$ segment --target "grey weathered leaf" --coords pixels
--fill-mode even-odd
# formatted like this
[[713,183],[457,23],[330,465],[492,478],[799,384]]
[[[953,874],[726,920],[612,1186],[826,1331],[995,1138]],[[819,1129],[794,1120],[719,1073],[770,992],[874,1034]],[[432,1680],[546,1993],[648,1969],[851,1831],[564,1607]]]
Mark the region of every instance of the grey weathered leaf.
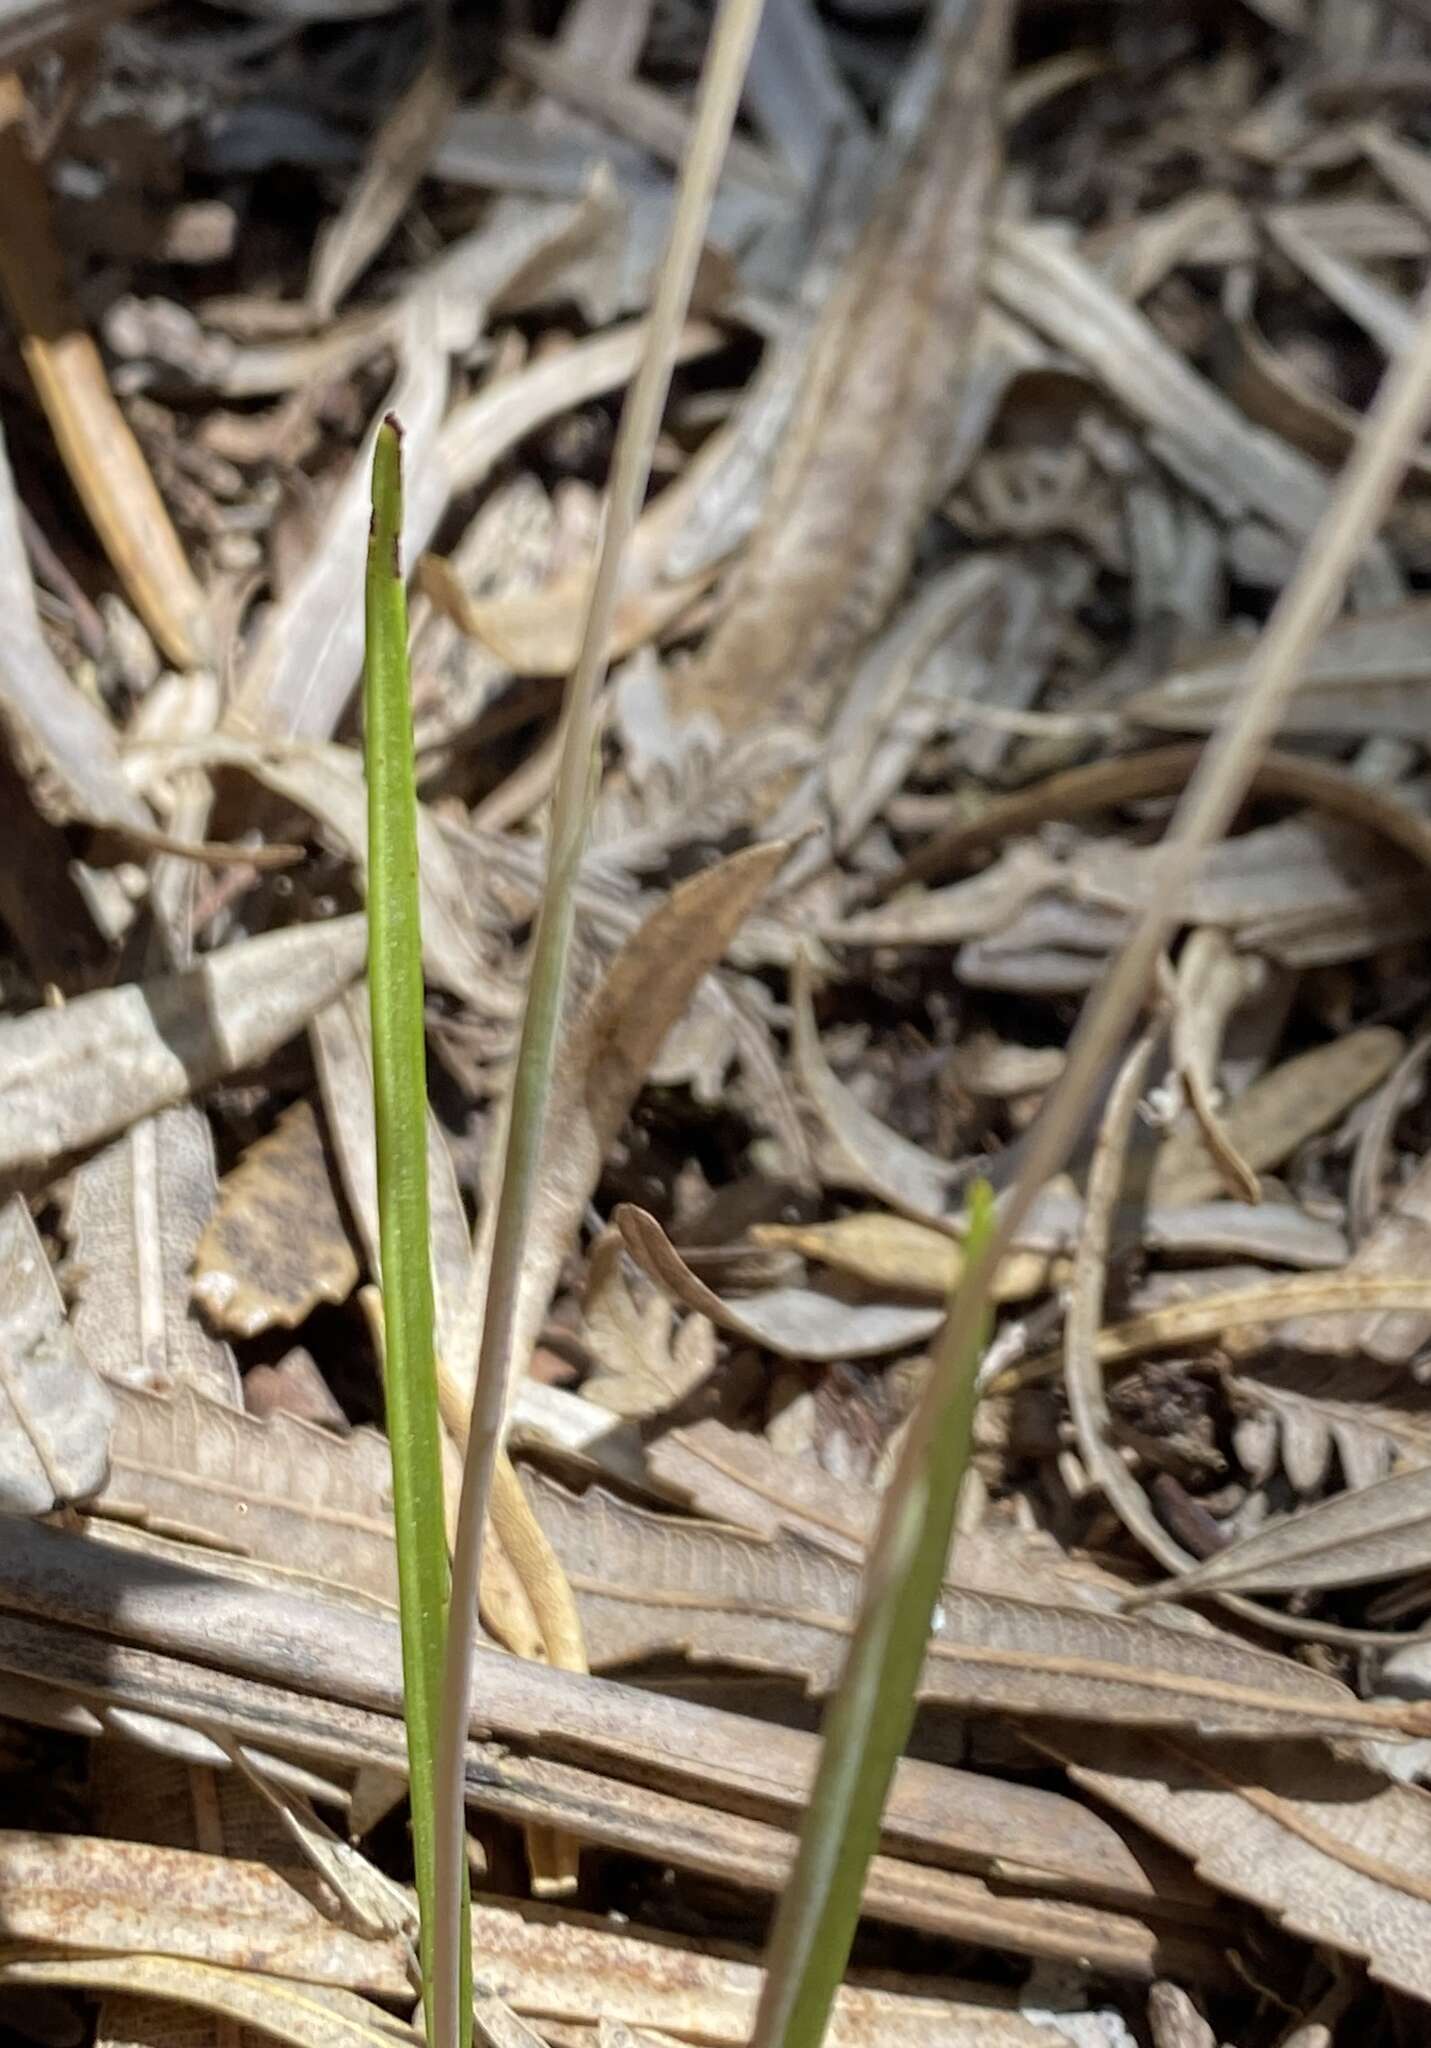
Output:
[[818,727],[825,723],[830,691],[839,685],[863,639],[883,618],[905,578],[918,532],[942,485],[979,298],[985,240],[999,168],[998,88],[1007,66],[1008,13],[1003,0],[979,0],[968,8],[938,8],[931,18],[927,48],[933,86],[913,122],[908,99],[898,110],[870,213],[810,340],[800,394],[730,606],[694,664],[675,683],[682,710],[710,710],[728,731],[775,716]]
[[793,1359],[811,1361],[871,1357],[913,1347],[932,1334],[943,1320],[944,1309],[873,1303],[850,1303],[810,1288],[787,1285],[735,1301],[715,1294],[685,1263],[654,1217],[634,1205],[622,1204],[613,1217],[632,1256],[645,1273],[671,1298],[748,1342]]
[[[316,1015],[310,1031],[328,1125],[352,1216],[364,1243],[370,1272],[380,1271],[371,1037],[365,988],[350,991]],[[612,1476],[637,1479],[641,1471],[640,1441],[608,1412],[566,1390],[524,1380],[516,1391],[513,1421],[516,1434],[590,1461]],[[472,1252],[466,1216],[445,1134],[436,1118],[429,1113],[427,1158],[434,1290],[439,1349],[445,1361],[450,1355]]]
[[1045,225],[1003,222],[996,230],[988,268],[990,290],[997,300],[1084,364],[1115,398],[1148,428],[1153,448],[1191,489],[1225,514],[1256,511],[1280,532],[1301,540],[1309,534],[1326,501],[1326,485],[1318,468],[1245,419],[1166,342],[1148,319]]
[[1282,1469],[1299,1495],[1321,1494],[1336,1458],[1348,1487],[1357,1490],[1385,1477],[1396,1467],[1431,1463],[1431,1391],[1412,1381],[1399,1367],[1380,1367],[1358,1356],[1348,1360],[1275,1359],[1245,1363],[1229,1389],[1239,1419],[1234,1430],[1235,1449],[1251,1477],[1260,1484],[1277,1468],[1279,1444]]
[[[1425,740],[1431,733],[1431,699],[1425,686],[1431,679],[1431,655],[1428,650],[1431,604],[1418,600],[1390,612],[1361,614],[1333,625],[1322,638],[1302,674],[1281,725],[1282,732],[1364,735],[1381,732]],[[1243,684],[1246,657],[1237,655],[1174,672],[1159,684],[1130,698],[1125,708],[1130,717],[1165,731],[1212,731]]]
[[217,1184],[212,1137],[205,1115],[192,1104],[180,1104],[141,1121],[74,1171],[63,1210],[72,1255],[68,1272],[75,1337],[89,1360],[106,1380],[160,1391],[184,1385],[230,1406],[240,1403],[238,1371],[231,1352],[206,1331],[189,1307],[190,1270],[197,1244],[213,1206]]
[[[225,733],[156,753],[156,765],[179,764],[237,769],[306,811],[331,832],[365,875],[367,847],[366,790],[361,756],[355,749],[315,740],[295,745]],[[449,844],[426,806],[420,806],[418,822],[424,970],[431,983],[457,994],[482,1013],[510,1019],[516,1012],[516,995],[499,970],[498,956],[480,946],[486,920],[476,915]]]
[[[1,1639],[10,1668],[179,1719],[222,1717],[244,1735],[281,1727],[286,1747],[300,1754],[393,1764],[403,1758],[400,1654],[396,1621],[352,1606],[192,1570],[174,1556],[147,1573],[114,1546],[20,1521],[7,1548]],[[716,1873],[764,1895],[783,1881],[793,1847],[787,1830],[813,1771],[816,1744],[809,1735],[763,1723],[756,1742],[745,1718],[527,1662],[478,1647],[474,1702],[481,1727],[523,1750],[519,1768],[489,1744],[474,1751],[473,1801],[515,1820],[542,1819],[657,1860]],[[1131,1900],[1135,1914],[1168,1900],[1178,1923],[1157,1932],[1138,1917],[1077,1902],[997,1893],[979,1877],[881,1856],[869,1872],[870,1911],[928,1931],[1036,1954],[1081,1955],[1118,1974],[1146,1975],[1156,1949],[1190,1950],[1205,1967],[1212,1951],[1184,1927],[1189,1903],[1205,1910],[1206,1897],[1169,1868],[1141,1867],[1105,1835],[1098,1851],[1099,1890]],[[1098,1839],[1085,1820],[1049,1797],[906,1759],[896,1769],[886,1821],[890,1842],[923,1845],[931,1863],[989,1868],[988,1844],[1000,1840],[1033,1869],[1047,1870],[1052,1856],[1075,1888]],[[592,1768],[549,1764],[538,1754],[555,1720],[579,1738]],[[999,1829],[1001,1811],[1022,1823],[1017,1845]],[[647,1792],[653,1773],[674,1791]]]
[[1431,1468],[1421,1467],[1343,1493],[1265,1525],[1155,1591],[1157,1597],[1176,1597],[1201,1592],[1280,1593],[1358,1585],[1431,1566]]
[[360,581],[370,514],[370,485],[373,445],[383,417],[391,409],[403,422],[409,483],[405,502],[404,559],[410,564],[427,543],[444,508],[451,485],[438,434],[448,390],[448,361],[443,339],[433,322],[413,315],[404,320],[400,340],[398,377],[333,499],[304,571],[266,618],[225,715],[225,729],[239,735],[327,738],[335,729],[362,671],[363,608],[352,600]]
[[716,1357],[715,1331],[707,1318],[693,1314],[676,1326],[669,1302],[654,1290],[643,1299],[634,1294],[623,1267],[624,1257],[620,1236],[609,1232],[592,1248],[583,1308],[582,1341],[595,1360],[596,1370],[584,1383],[583,1396],[616,1414],[636,1419],[649,1418],[678,1405],[712,1370]]
[[43,634],[35,601],[35,588],[20,529],[17,496],[3,441],[0,437],[0,601],[7,624],[0,655],[0,718],[21,769],[36,781],[39,795],[62,815],[98,825],[122,825],[152,831],[153,818],[128,786],[120,767],[116,733],[104,713],[68,676]]
[[183,1100],[226,1074],[266,1058],[361,971],[366,948],[366,920],[355,916],[268,933],[233,945],[176,974],[83,995],[61,1009],[44,1008],[0,1023],[0,1172],[48,1164],[70,1152],[108,1138],[142,1117]]
[[47,1514],[54,1506],[91,1497],[103,1485],[108,1468],[115,1400],[76,1345],[45,1250],[23,1198],[16,1195],[0,1209],[0,1515]]

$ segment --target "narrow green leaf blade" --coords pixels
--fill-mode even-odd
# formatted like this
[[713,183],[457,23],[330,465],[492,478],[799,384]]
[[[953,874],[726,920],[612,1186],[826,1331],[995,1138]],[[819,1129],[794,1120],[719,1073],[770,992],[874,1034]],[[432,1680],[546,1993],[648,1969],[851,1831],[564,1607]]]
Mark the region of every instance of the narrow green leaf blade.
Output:
[[[878,1576],[872,1559],[842,1679],[825,1715],[820,1760],[790,1884],[782,1896],[769,1946],[766,1978],[751,2048],[820,2048],[856,1929],[867,1867],[878,1841],[881,1816],[896,1761],[906,1745],[914,1717],[916,1689],[949,1550],[957,1503],[970,1452],[978,1363],[988,1339],[989,1311],[986,1300],[971,1342],[955,1358],[938,1349],[930,1391],[940,1403],[927,1461],[885,1510],[898,1518],[889,1569]],[[993,1230],[992,1195],[982,1182],[971,1193],[967,1269],[987,1296],[987,1250]]]
[[[402,486],[400,429],[390,417],[379,430],[374,453],[371,521],[365,589],[366,644],[364,702],[369,844],[368,879],[369,955],[379,1212],[385,1331],[385,1386],[396,1530],[406,1726],[417,1882],[423,1931],[423,2005],[431,2007],[430,1929],[435,1882],[435,1758],[447,1616],[448,1580],[430,1257],[426,1150],[427,1106],[415,787],[405,589],[401,558]],[[463,1985],[462,2007],[470,2025],[470,1985]]]

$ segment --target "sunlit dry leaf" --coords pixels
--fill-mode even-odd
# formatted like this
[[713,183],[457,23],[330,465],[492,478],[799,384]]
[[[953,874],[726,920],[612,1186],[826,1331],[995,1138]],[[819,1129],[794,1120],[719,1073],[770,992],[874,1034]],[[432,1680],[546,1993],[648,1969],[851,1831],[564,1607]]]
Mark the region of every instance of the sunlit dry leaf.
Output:
[[[704,975],[718,962],[772,881],[788,851],[783,842],[770,842],[733,856],[678,887],[662,901],[617,953],[599,988],[567,1026],[546,1113],[544,1155],[528,1237],[513,1342],[519,1384],[583,1207],[595,1190],[603,1162],[668,1032],[679,1021]],[[462,1309],[445,1360],[460,1388],[471,1389],[487,1281],[495,1203],[488,1202],[479,1226]],[[508,1091],[489,1144],[488,1161],[500,1160],[510,1099]]]
[[[636,77],[617,74],[579,59],[561,46],[530,36],[508,36],[503,43],[503,59],[518,76],[627,136],[658,157],[678,166],[686,146],[690,117],[674,99]],[[779,200],[794,200],[798,189],[793,179],[756,143],[738,133],[730,139],[722,168],[722,179],[742,182]]]
[[230,1752],[246,1783],[291,1843],[296,1843],[303,1856],[341,1902],[355,1931],[375,1940],[395,1935],[415,1941],[420,1929],[415,1897],[379,1870],[353,1843],[340,1838],[315,1812],[311,1803],[280,1786],[260,1768],[242,1744],[229,1743]]
[[314,246],[306,296],[316,321],[326,322],[350,287],[387,240],[422,177],[429,158],[456,103],[456,85],[440,55],[428,61],[387,114],[371,142],[364,167],[349,187],[339,213],[325,225]]
[[[803,1225],[766,1224],[754,1226],[750,1235],[759,1244],[790,1247],[813,1260],[874,1286],[944,1299],[958,1282],[964,1267],[963,1247],[947,1233],[904,1217],[871,1211]],[[1042,1292],[1049,1283],[1049,1259],[1036,1252],[1016,1252],[1003,1262],[993,1280],[992,1298],[998,1301],[1022,1301]]]
[[75,1336],[88,1360],[106,1380],[163,1391],[184,1385],[217,1401],[240,1404],[238,1372],[230,1349],[212,1337],[189,1309],[190,1272],[197,1244],[212,1211],[217,1185],[212,1137],[204,1113],[191,1104],[181,1104],[144,1119],[73,1172],[64,1203],[65,1230],[72,1251],[67,1274]]
[[24,357],[68,473],[106,551],[137,609],[171,660],[183,669],[200,666],[212,657],[212,633],[206,605],[142,453],[111,392],[99,351],[68,303],[61,253],[53,234],[47,186],[24,141],[25,96],[16,74],[0,76],[0,279]]
[[1062,865],[1035,840],[1014,841],[998,858],[978,874],[936,890],[909,889],[875,909],[858,912],[825,929],[823,936],[835,943],[872,946],[953,944],[1005,930],[1043,891],[1060,886],[1065,875]]
[[642,1301],[635,1296],[623,1268],[624,1252],[621,1238],[614,1232],[600,1239],[590,1254],[581,1339],[596,1361],[596,1370],[583,1385],[584,1396],[620,1415],[637,1419],[652,1417],[678,1405],[711,1371],[716,1361],[715,1332],[707,1317],[691,1314],[676,1329],[669,1301],[655,1292]]
[[[1369,1026],[1287,1061],[1251,1085],[1224,1110],[1219,1126],[1234,1155],[1254,1173],[1276,1167],[1309,1137],[1336,1124],[1347,1109],[1384,1079],[1405,1049],[1401,1034],[1383,1026]],[[1149,1183],[1149,1200],[1168,1207],[1210,1199],[1224,1189],[1224,1173],[1195,1122],[1173,1133],[1158,1152]]]
[[[91,1754],[93,1813],[99,1831],[126,1842],[158,1842],[169,1848],[263,1864],[286,1883],[315,1891],[261,1793],[233,1765],[224,1745],[196,1735],[197,1731],[117,1709],[106,1715],[113,1738]],[[175,2007],[121,1992],[104,1998],[96,2025],[96,2048],[254,2048],[265,2037],[247,2030],[238,2035],[215,2019],[205,2023]],[[212,1749],[217,1769],[198,1768],[174,1742],[199,1740]],[[147,1738],[163,1730],[164,1753],[150,1754]]]
[[366,949],[366,920],[355,916],[271,932],[235,944],[174,975],[83,995],[61,1009],[41,1009],[0,1023],[0,1170],[47,1164],[75,1149],[101,1141],[142,1117],[178,1102],[230,1072],[266,1058],[361,971]]
[[[1134,1617],[963,1590],[952,1582],[942,1592],[919,1693],[924,1702],[989,1714],[1027,1714],[1289,1737],[1417,1730],[1431,1722],[1410,1703],[1360,1703],[1345,1689],[1287,1660],[1217,1635],[1165,1627]],[[653,1516],[594,1489],[577,1500],[549,1482],[530,1481],[535,1504],[577,1596],[594,1663],[608,1666],[676,1652],[695,1661],[784,1671],[824,1694],[843,1665],[858,1589],[859,1567],[785,1536],[772,1542],[719,1527]]]
[[684,710],[710,709],[728,731],[796,709],[796,723],[824,725],[830,697],[866,634],[881,621],[906,575],[917,534],[939,491],[977,306],[986,234],[998,170],[999,91],[1007,59],[1007,9],[1003,0],[981,0],[970,10],[942,9],[932,22],[929,61],[939,82],[916,133],[894,135],[868,220],[811,339],[800,398],[785,435],[757,531],[725,616],[692,668],[677,680],[677,699]]
[[[1226,378],[1230,395],[1251,418],[1314,459],[1329,464],[1338,463],[1350,452],[1360,423],[1360,415],[1305,374],[1290,354],[1274,349],[1248,318],[1237,322],[1233,334],[1234,352]],[[1423,449],[1412,456],[1408,473],[1423,484],[1431,479],[1431,453]]]
[[1120,1731],[1112,1736],[1082,1728],[1041,1731],[1038,1743],[1068,1763],[1076,1783],[1187,1855],[1207,1881],[1262,1909],[1293,1932],[1366,1962],[1374,1979],[1430,2000],[1431,1876],[1425,1852],[1429,1795],[1415,1787],[1391,1784],[1358,1764],[1254,1745],[1198,1749],[1190,1742]]
[[1148,2018],[1155,2048],[1217,2048],[1216,2036],[1187,1993],[1170,1981],[1164,1980],[1151,1986],[1148,2001]]
[[1393,1276],[1346,1277],[1342,1274],[1302,1273],[1262,1285],[1178,1303],[1103,1329],[1098,1336],[1098,1358],[1111,1365],[1177,1345],[1225,1339],[1229,1348],[1254,1349],[1269,1342],[1268,1330],[1292,1315],[1319,1315],[1389,1309],[1431,1313],[1431,1280]]
[[[1188,922],[1237,932],[1242,945],[1257,950],[1256,936],[1286,921],[1358,911],[1372,903],[1379,888],[1390,887],[1408,895],[1404,884],[1416,874],[1414,864],[1361,827],[1312,811],[1226,838],[1207,853],[1179,902],[1179,915]],[[1088,840],[1075,848],[1067,864],[1067,877],[1079,897],[1129,910],[1146,906],[1159,886],[1156,848],[1135,846],[1113,837]]]
[[372,1597],[388,1604],[396,1599],[389,1468],[384,1438],[364,1428],[344,1438],[293,1416],[254,1417],[185,1389],[163,1394],[122,1387],[114,1392],[116,1414],[109,1476],[90,1504],[94,1513]]
[[634,1205],[621,1204],[613,1217],[627,1248],[642,1270],[673,1300],[707,1317],[722,1329],[784,1357],[809,1361],[870,1357],[916,1346],[933,1333],[943,1319],[942,1310],[882,1304],[852,1304],[810,1288],[790,1286],[735,1300],[718,1296],[693,1273],[664,1233],[656,1219]]
[[1431,1464],[1431,1393],[1394,1367],[1377,1370],[1359,1359],[1314,1365],[1303,1359],[1246,1363],[1229,1389],[1235,1412],[1234,1445],[1245,1468],[1257,1484],[1267,1481],[1279,1462],[1293,1488],[1302,1496],[1321,1493],[1336,1459],[1348,1488],[1371,1486],[1396,1467]]
[[193,1295],[213,1322],[237,1335],[252,1336],[274,1326],[296,1327],[320,1301],[341,1305],[358,1283],[359,1266],[335,1192],[324,1136],[310,1102],[301,1098],[281,1114],[272,1131],[250,1147],[219,1187],[217,1205],[193,1254]]
[[128,1954],[55,1959],[9,1954],[0,1955],[0,1981],[16,1984],[56,1985],[129,1994],[190,2007],[236,2025],[250,2027],[293,2048],[410,2048],[413,2035],[388,2013],[336,1984],[317,1985],[160,1954]]
[[263,1864],[82,1835],[43,1835],[13,1831],[0,1835],[0,1868],[5,1874],[5,1901],[0,1929],[9,1939],[128,1955],[145,1951],[400,1998],[408,1989],[400,1943],[358,1937],[333,1924],[290,1883]]
[[[516,2011],[560,2019],[606,2019],[651,2026],[728,2048],[740,2048],[747,2041],[763,1974],[752,1964],[692,1952],[575,1921],[560,1926],[495,1905],[473,1902],[474,1976],[479,1987],[504,1998]],[[955,1981],[946,1997],[911,1997],[850,1983],[839,1992],[826,2039],[830,2048],[1047,2048],[1046,2036],[998,1996]]]
[[[623,383],[635,373],[645,339],[644,323],[634,322],[592,336],[474,394],[453,409],[444,422],[438,449],[449,473],[449,490],[454,497],[475,488],[504,454],[548,420],[584,403]],[[704,322],[688,322],[679,344],[678,361],[685,362],[710,353],[725,341],[722,330]],[[410,510],[407,552],[414,560],[429,536],[416,539]]]
[[100,1489],[109,1469],[115,1399],[82,1354],[66,1322],[64,1306],[44,1249],[24,1200],[16,1195],[0,1209],[0,1515],[46,1514],[56,1505],[89,1498]]

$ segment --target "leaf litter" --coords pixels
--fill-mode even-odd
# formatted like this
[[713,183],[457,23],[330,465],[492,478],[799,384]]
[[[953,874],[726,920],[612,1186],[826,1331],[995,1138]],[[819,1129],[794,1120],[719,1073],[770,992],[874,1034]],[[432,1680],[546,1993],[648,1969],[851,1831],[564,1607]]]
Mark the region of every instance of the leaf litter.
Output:
[[[746,2038],[767,1901],[788,1867],[813,1708],[839,1670],[879,1496],[926,1378],[975,1175],[1011,1189],[1086,998],[1158,891],[1168,807],[1244,696],[1255,637],[1327,503],[1385,364],[1415,344],[1429,242],[1425,133],[1398,76],[1431,59],[1416,9],[1253,6],[1196,34],[1169,9],[1131,10],[1096,52],[1084,9],[963,0],[901,10],[770,0],[616,614],[594,838],[578,887],[577,971],[520,1299],[511,1449],[529,1506],[573,1596],[595,1675],[520,1664],[486,1643],[467,1774],[483,2034],[501,2042]],[[354,723],[370,437],[389,408],[407,430],[438,1331],[450,1385],[469,1385],[550,790],[558,684],[579,630],[616,407],[634,373],[708,13],[568,0],[482,46],[386,6],[114,10],[19,10],[0,96],[0,280],[16,344],[0,472],[0,723],[11,879],[0,893],[0,1178],[4,1179],[0,1684],[5,1984],[98,1998],[104,2043],[410,2040],[396,1676],[390,1499],[370,1301],[378,1270],[363,972],[364,799]],[[1239,814],[1180,889],[1151,1031],[1116,1049],[1069,1172],[1043,1190],[1001,1264],[972,1475],[835,2040],[1028,2043],[1151,2028],[1156,2043],[1413,2036],[1430,1997],[1422,1633],[1431,1626],[1428,978],[1425,423],[1400,492],[1313,649]],[[519,1862],[531,1829],[584,1844],[572,1902],[532,1905]]]

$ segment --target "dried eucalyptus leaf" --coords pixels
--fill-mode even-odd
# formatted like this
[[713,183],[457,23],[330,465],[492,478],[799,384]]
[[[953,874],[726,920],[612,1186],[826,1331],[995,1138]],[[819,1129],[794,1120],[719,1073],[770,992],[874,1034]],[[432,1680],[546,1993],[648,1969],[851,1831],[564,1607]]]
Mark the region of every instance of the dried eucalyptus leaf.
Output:
[[204,1398],[190,1388],[162,1394],[124,1386],[114,1390],[115,1417],[110,1475],[90,1505],[93,1513],[391,1602],[396,1598],[389,1464],[385,1441],[375,1430],[359,1429],[346,1438],[282,1413],[260,1419]]
[[205,1114],[192,1104],[181,1104],[144,1119],[75,1170],[63,1210],[71,1257],[66,1277],[73,1295],[73,1330],[85,1355],[106,1380],[158,1391],[185,1385],[217,1401],[240,1406],[239,1374],[230,1349],[210,1336],[189,1308],[190,1271],[199,1239],[212,1210],[217,1185],[212,1137]]
[[218,1203],[193,1254],[193,1294],[213,1322],[236,1335],[253,1336],[276,1325],[295,1328],[319,1302],[342,1304],[357,1284],[360,1267],[336,1196],[324,1136],[311,1103],[302,1098],[282,1113],[272,1131],[249,1147],[218,1189]]
[[84,1357],[66,1321],[64,1304],[25,1200],[16,1195],[0,1211],[0,1515],[39,1515],[61,1504],[90,1498],[103,1486],[110,1463],[110,1441],[115,1419],[114,1397]]
[[265,1059],[361,971],[367,945],[366,919],[354,916],[265,934],[241,941],[176,974],[83,995],[60,1009],[43,1008],[0,1023],[0,1172],[42,1165],[111,1136],[139,1118],[183,1100],[227,1074]]
[[[1425,684],[1431,680],[1431,655],[1428,651],[1431,604],[1419,600],[1388,612],[1358,615],[1333,625],[1318,643],[1299,680],[1281,723],[1282,732],[1365,736],[1380,732],[1423,740],[1431,736],[1431,704]],[[1124,708],[1133,719],[1167,731],[1213,731],[1242,687],[1248,659],[1240,655],[1175,672],[1153,688],[1136,694]]]
[[[1415,1708],[1362,1704],[1345,1688],[1285,1659],[1218,1635],[1172,1628],[1134,1617],[971,1592],[947,1583],[941,1595],[920,1687],[922,1701],[984,1713],[1064,1717],[1283,1737],[1381,1732],[1420,1725]],[[711,1525],[655,1516],[593,1489],[577,1500],[549,1481],[527,1477],[533,1503],[578,1599],[592,1660],[606,1666],[674,1652],[702,1662],[785,1671],[826,1693],[842,1669],[858,1593],[859,1567],[787,1536],[771,1541]]]

